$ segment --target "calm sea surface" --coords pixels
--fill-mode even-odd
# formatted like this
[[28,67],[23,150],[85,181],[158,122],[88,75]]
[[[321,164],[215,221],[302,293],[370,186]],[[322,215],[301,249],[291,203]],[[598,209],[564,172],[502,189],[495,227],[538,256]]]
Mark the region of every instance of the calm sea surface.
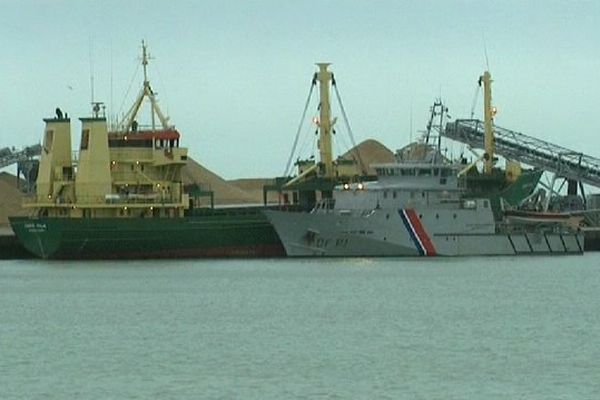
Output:
[[393,259],[216,260],[89,262],[0,261],[0,399],[394,399],[600,399],[600,252],[583,256],[528,258]]

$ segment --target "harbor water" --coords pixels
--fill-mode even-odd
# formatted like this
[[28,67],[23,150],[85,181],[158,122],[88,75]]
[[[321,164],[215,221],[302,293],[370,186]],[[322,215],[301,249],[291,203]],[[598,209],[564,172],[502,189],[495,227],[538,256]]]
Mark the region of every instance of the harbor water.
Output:
[[403,259],[351,259],[187,260],[108,262],[54,262],[35,260],[0,261],[0,399],[478,399],[599,399],[600,393],[600,263],[596,252],[581,256],[504,258]]

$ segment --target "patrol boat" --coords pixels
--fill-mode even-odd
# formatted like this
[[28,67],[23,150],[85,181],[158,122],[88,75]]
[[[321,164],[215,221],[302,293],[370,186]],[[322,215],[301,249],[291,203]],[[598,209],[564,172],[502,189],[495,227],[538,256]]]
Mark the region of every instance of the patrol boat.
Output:
[[440,158],[430,154],[430,160],[375,165],[378,181],[362,183],[347,183],[336,187],[332,199],[324,199],[311,212],[265,211],[267,217],[279,235],[288,256],[453,256],[545,254],[579,254],[583,252],[584,237],[577,227],[578,220],[549,220],[515,224],[504,218],[497,221],[488,198],[465,198],[465,179],[458,175],[461,164],[446,164],[435,160]]
[[[514,213],[502,208],[506,202],[499,198],[482,194],[478,196],[467,187],[469,172],[475,166],[451,162],[441,155],[440,148],[427,148],[427,153],[418,159],[404,158],[398,153],[395,163],[374,165],[378,181],[372,182],[346,183],[335,187],[331,198],[324,198],[311,212],[301,212],[266,210],[265,214],[276,230],[288,256],[446,256],[548,254],[579,254],[583,252],[583,235],[579,228],[580,219],[574,218],[539,218],[515,220]],[[491,76],[487,70],[479,79],[484,88],[485,153],[481,157],[485,176],[494,177],[494,152],[493,119],[496,110],[491,104]]]

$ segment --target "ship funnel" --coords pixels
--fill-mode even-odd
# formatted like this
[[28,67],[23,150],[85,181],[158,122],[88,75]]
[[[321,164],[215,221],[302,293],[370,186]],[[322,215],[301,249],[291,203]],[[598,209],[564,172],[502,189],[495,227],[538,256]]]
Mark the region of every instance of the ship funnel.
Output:
[[55,118],[44,119],[45,127],[38,176],[36,183],[36,191],[37,201],[41,203],[54,202],[59,187],[54,185],[54,181],[66,181],[72,178],[71,140],[70,123],[70,119],[63,115],[62,111],[57,108],[57,113]]
[[76,180],[75,191],[78,204],[82,204],[105,203],[105,195],[112,193],[112,187],[110,169],[110,161],[108,143],[107,125],[105,118],[79,118],[82,124],[82,128],[79,157]]

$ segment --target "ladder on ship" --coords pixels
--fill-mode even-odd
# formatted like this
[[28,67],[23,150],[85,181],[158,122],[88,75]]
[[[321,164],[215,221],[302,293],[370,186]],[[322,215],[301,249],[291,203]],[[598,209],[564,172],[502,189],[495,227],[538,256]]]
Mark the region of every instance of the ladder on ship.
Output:
[[[509,159],[516,160],[528,165],[553,173],[557,176],[587,184],[596,187],[600,187],[600,159],[520,133],[496,126],[494,126],[494,137],[495,153]],[[450,139],[464,143],[473,148],[484,148],[484,122],[476,119],[461,119],[447,124],[441,134]]]

